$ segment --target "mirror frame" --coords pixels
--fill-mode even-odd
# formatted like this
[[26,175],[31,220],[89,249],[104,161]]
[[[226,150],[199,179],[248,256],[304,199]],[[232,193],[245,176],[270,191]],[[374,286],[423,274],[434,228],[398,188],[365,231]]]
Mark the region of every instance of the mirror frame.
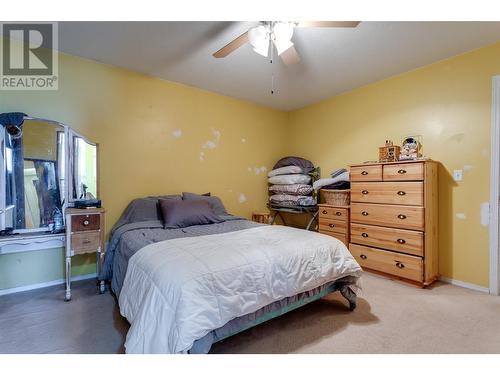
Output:
[[[25,116],[23,121],[36,121],[49,123],[55,126],[63,127],[65,140],[65,152],[66,156],[65,165],[65,175],[67,179],[64,194],[64,203],[62,206],[63,214],[68,207],[73,207],[75,199],[72,194],[74,183],[74,170],[73,165],[74,161],[73,148],[73,141],[74,137],[79,137],[85,140],[89,144],[96,147],[96,198],[99,199],[99,181],[100,177],[99,162],[99,144],[91,141],[87,138],[74,130],[69,126],[60,122],[43,118],[29,116]],[[5,174],[5,131],[0,131],[0,174],[1,178],[0,185],[0,224],[5,224],[5,201],[6,197]],[[12,234],[20,234],[15,238],[23,238],[23,235],[34,234],[50,236],[55,235],[52,233],[42,233],[47,231],[46,226],[41,228],[19,229],[13,229]],[[11,239],[12,235],[0,236],[0,241]]]

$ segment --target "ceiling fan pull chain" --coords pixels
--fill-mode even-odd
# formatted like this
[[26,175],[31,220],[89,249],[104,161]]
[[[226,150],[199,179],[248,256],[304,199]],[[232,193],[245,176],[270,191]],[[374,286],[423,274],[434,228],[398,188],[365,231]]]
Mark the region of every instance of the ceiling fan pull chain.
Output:
[[[271,93],[273,96],[274,92],[274,67],[275,66],[271,65]],[[270,47],[271,48],[270,59],[270,64],[273,64],[274,53],[274,49],[272,43]]]

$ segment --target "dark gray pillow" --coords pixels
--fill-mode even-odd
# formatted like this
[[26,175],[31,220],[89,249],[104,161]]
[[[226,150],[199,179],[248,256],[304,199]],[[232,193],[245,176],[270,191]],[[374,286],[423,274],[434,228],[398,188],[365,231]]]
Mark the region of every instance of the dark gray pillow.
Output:
[[216,215],[220,216],[225,215],[229,215],[226,210],[222,202],[219,197],[213,196],[200,195],[196,194],[187,192],[183,192],[182,194],[183,200],[199,200],[208,202],[208,203],[213,210]]
[[[141,198],[135,199],[130,203],[122,214],[120,218],[111,230],[111,234],[113,234],[115,230],[124,225],[137,222],[152,221],[162,221],[162,217],[159,206],[158,199],[160,197],[149,197],[145,198]],[[162,196],[162,199],[168,199],[181,201],[182,199],[181,195],[168,195],[166,196]]]
[[160,199],[159,202],[161,212],[163,217],[164,227],[166,229],[171,229],[182,228],[195,225],[201,225],[219,223],[224,221],[216,215],[210,206],[208,202],[200,200],[166,200]]

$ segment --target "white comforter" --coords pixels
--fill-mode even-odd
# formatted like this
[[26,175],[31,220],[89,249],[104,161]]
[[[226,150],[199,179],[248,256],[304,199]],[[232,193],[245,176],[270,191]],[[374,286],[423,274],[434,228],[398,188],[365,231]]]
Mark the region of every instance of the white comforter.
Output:
[[132,324],[125,342],[126,353],[186,353],[196,340],[233,319],[255,311],[275,301],[303,292],[348,275],[359,275],[362,270],[342,242],[330,236],[283,226],[264,226],[228,233],[168,240],[146,246],[131,257],[119,301],[121,314]]

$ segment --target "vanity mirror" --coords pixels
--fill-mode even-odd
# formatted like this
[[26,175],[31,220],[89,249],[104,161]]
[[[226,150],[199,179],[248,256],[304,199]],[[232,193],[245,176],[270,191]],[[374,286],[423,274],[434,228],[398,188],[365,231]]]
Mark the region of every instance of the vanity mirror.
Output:
[[76,199],[96,198],[98,196],[97,145],[78,134],[68,126],[55,121],[34,118],[18,113],[0,115],[0,241],[12,235],[22,236],[62,233],[65,227],[64,212],[67,207],[71,207]]

